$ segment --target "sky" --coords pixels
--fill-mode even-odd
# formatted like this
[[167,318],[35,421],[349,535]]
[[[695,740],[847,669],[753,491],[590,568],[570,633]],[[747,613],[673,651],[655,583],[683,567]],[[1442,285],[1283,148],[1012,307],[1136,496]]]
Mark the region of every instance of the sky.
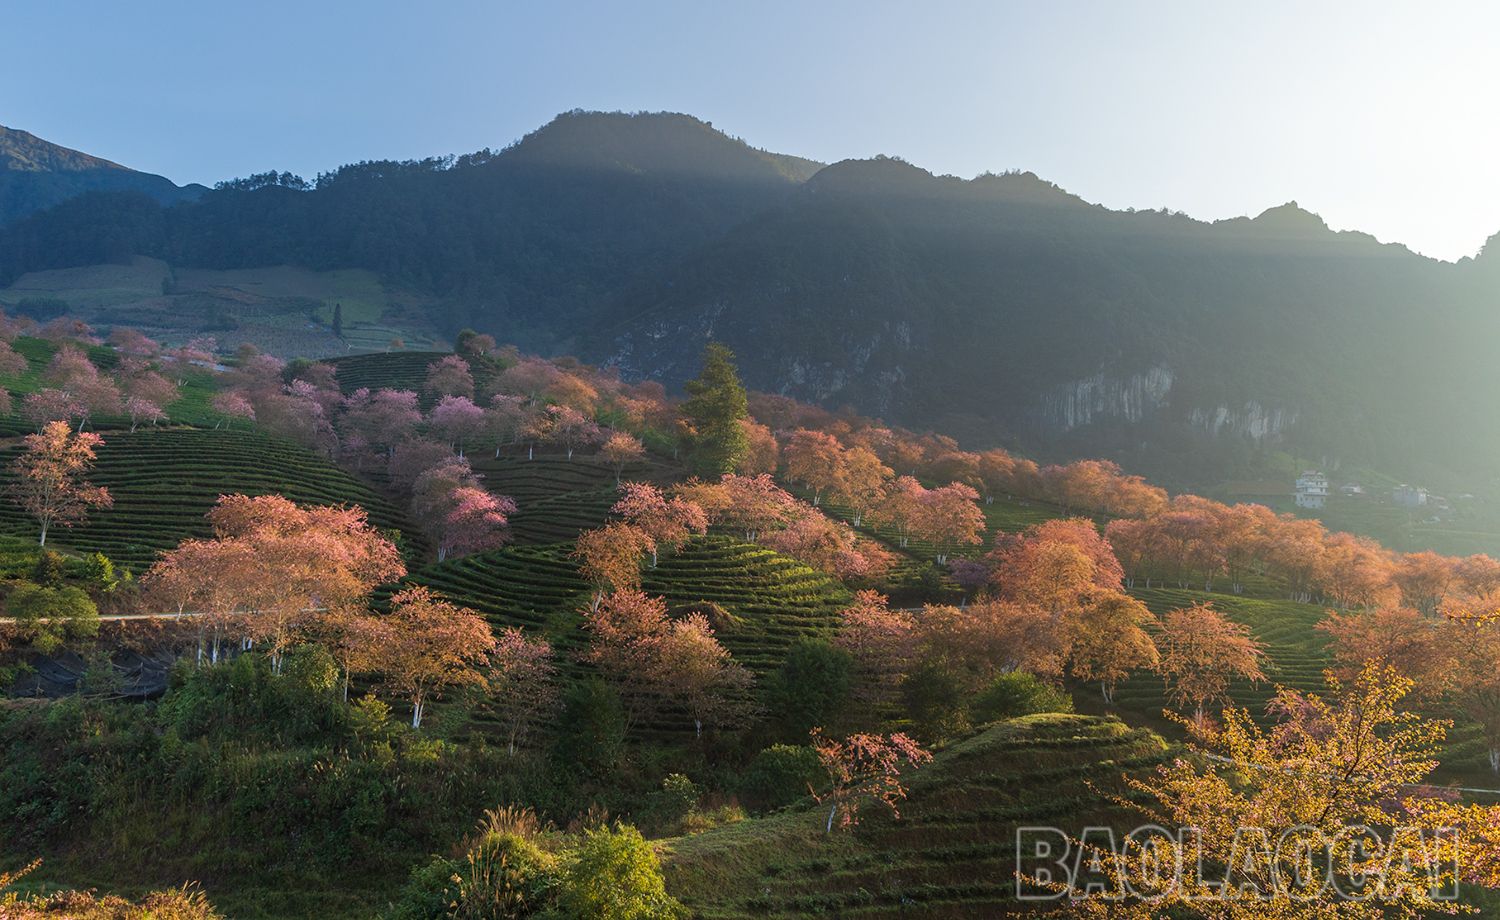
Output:
[[1500,4],[1424,2],[1027,2],[780,2],[542,2],[262,0],[254,4],[96,0],[5,0],[0,9],[7,36],[0,59],[0,123],[182,183],[213,181],[275,168],[308,176],[361,159],[411,158],[507,145],[564,110],[680,111],[695,115],[757,146],[827,161],[886,153],[939,173],[970,177],[989,170],[1028,169],[1089,200],[1115,208],[1170,208],[1207,220],[1251,214],[1294,199],[1338,229],[1357,229],[1448,261],[1474,254],[1500,227]]

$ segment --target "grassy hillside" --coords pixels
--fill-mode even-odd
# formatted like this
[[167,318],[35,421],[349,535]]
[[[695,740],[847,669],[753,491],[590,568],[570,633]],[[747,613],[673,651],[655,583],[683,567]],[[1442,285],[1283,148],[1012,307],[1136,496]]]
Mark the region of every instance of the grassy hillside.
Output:
[[[420,536],[401,512],[367,486],[323,458],[292,443],[257,432],[231,430],[165,429],[107,433],[90,480],[111,490],[114,507],[94,513],[84,525],[50,535],[54,542],[81,551],[99,551],[139,571],[151,563],[159,550],[171,548],[185,538],[208,534],[204,516],[222,493],[281,494],[302,503],[362,505],[377,527],[400,530],[409,549],[419,549]],[[0,502],[0,532],[31,535],[34,526],[13,503]],[[14,443],[0,452],[0,467],[6,467],[19,449]],[[0,486],[9,480],[9,473],[0,470]]]
[[665,856],[668,887],[703,920],[831,915],[852,919],[918,915],[931,918],[979,918],[1014,907],[1014,841],[1017,826],[1058,824],[1079,833],[1086,824],[1106,824],[1121,817],[1121,809],[1105,797],[1126,771],[1144,769],[1159,761],[1167,747],[1158,735],[1110,719],[1071,715],[1040,715],[998,724],[939,752],[933,763],[910,774],[909,797],[898,820],[871,808],[851,832],[823,834],[824,809],[808,802],[772,815],[666,843]]

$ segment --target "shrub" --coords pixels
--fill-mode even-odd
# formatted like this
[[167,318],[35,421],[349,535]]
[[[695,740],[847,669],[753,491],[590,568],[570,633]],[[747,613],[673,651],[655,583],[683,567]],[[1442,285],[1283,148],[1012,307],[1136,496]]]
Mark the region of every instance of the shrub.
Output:
[[1014,671],[996,677],[987,687],[978,694],[971,708],[973,720],[978,724],[1046,712],[1073,712],[1073,700],[1067,692],[1044,682],[1028,672]]
[[68,639],[97,636],[99,626],[97,607],[84,591],[76,587],[45,587],[33,584],[24,584],[17,587],[6,600],[6,611],[15,619],[18,633],[42,654],[50,654],[61,648]]
[[809,746],[777,744],[759,752],[744,771],[739,781],[739,796],[756,810],[768,810],[789,805],[806,795],[819,784],[826,782],[827,775],[815,750]]
[[658,823],[664,828],[677,826],[696,808],[702,795],[702,790],[685,775],[673,772],[665,777],[659,790],[654,794],[651,806],[651,812]]
[[586,831],[558,887],[555,916],[572,920],[673,920],[687,915],[683,906],[667,893],[657,857],[651,847],[636,829],[627,825],[618,824],[613,828],[603,827]]
[[902,691],[910,716],[927,738],[939,740],[964,732],[970,727],[966,706],[966,687],[960,676],[942,662],[926,662],[911,672],[903,682]]
[[454,879],[453,898],[446,916],[459,920],[508,920],[532,916],[549,897],[557,883],[554,860],[525,839],[513,834],[488,834],[458,863]]

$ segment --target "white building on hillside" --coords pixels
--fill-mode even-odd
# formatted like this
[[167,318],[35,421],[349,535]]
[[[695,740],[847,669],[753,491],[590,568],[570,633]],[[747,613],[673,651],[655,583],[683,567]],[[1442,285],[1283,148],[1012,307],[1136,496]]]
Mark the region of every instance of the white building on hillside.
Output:
[[1303,472],[1297,479],[1294,499],[1296,506],[1311,509],[1323,509],[1326,505],[1329,493],[1329,482],[1327,478],[1321,471],[1309,470]]
[[1413,508],[1427,505],[1429,497],[1426,488],[1410,486],[1404,483],[1392,489],[1392,502],[1403,507]]

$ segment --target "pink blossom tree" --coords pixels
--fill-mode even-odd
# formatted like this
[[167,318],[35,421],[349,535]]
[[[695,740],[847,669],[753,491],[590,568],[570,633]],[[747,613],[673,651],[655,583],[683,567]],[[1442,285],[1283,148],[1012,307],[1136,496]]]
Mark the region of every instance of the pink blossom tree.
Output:
[[449,355],[429,365],[423,391],[434,396],[459,396],[472,397],[474,393],[474,382],[469,364],[458,354]]
[[544,638],[529,639],[518,627],[507,627],[497,634],[488,679],[492,699],[505,727],[508,751],[513,754],[529,729],[556,709],[560,699],[557,668],[551,644]]
[[668,499],[655,487],[648,483],[624,483],[621,497],[611,509],[612,513],[620,516],[626,523],[639,529],[650,539],[652,567],[657,566],[659,549],[664,546],[674,552],[692,536],[706,533],[709,524],[702,508],[692,502],[679,497]]
[[460,486],[448,494],[447,501],[450,507],[443,519],[438,545],[438,560],[442,561],[452,556],[456,557],[499,548],[509,540],[508,521],[516,510],[516,502],[507,496],[497,496],[483,489],[472,486]]
[[484,412],[467,397],[449,395],[441,398],[430,414],[430,424],[433,430],[453,443],[459,456],[463,456],[465,441],[471,439],[482,430],[484,422]]
[[144,398],[136,396],[131,396],[126,400],[125,410],[131,420],[131,426],[130,431],[134,432],[142,422],[149,422],[154,426],[159,422],[167,418],[166,413],[156,404]]
[[231,424],[234,419],[244,419],[252,422],[255,417],[255,409],[249,398],[241,392],[233,390],[217,393],[211,404],[213,409],[219,416],[219,420],[215,426],[215,430]]

